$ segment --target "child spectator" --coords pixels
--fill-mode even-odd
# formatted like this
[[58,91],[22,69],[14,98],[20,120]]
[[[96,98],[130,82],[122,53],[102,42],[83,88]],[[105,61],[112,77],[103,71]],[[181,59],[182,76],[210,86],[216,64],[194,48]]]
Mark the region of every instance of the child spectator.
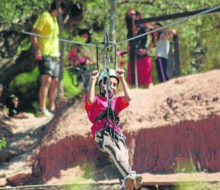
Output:
[[[91,67],[94,62],[95,64],[95,60],[92,60],[91,56],[93,53],[85,47],[84,47],[80,45],[74,45],[72,49],[70,50],[68,55],[69,61],[69,63],[72,67],[70,71],[76,74],[76,78],[77,80],[76,85],[82,88],[83,88],[84,92],[88,93],[89,75],[88,73],[91,71]],[[90,43],[91,41],[91,34],[89,30],[90,29],[80,29],[79,31],[79,35],[83,41],[83,43]]]
[[7,99],[6,103],[8,110],[8,116],[14,118],[22,119],[24,118],[28,118],[28,115],[24,114],[26,113],[20,112],[18,107],[19,105],[19,101],[18,97],[13,94],[11,94]]
[[[69,51],[69,55],[68,55],[70,63],[70,65],[74,66],[79,65],[83,65],[90,64],[90,61],[88,55],[89,55],[87,51],[86,53],[86,49],[84,49],[79,45],[74,45],[74,47]],[[79,36],[81,37],[85,44],[86,43],[90,43],[91,41],[91,35],[88,29],[81,29],[79,32]]]

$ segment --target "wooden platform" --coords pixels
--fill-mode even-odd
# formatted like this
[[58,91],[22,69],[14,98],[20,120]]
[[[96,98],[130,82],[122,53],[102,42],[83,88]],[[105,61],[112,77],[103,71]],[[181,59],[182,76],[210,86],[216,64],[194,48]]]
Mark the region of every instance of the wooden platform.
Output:
[[176,184],[181,183],[200,182],[202,181],[207,182],[219,182],[220,184],[220,172],[214,173],[206,173],[203,172],[199,173],[185,173],[167,174],[151,174],[147,173],[143,174],[143,184],[146,185],[158,184],[165,185]]
[[[143,176],[143,187],[145,187],[150,190],[152,189],[155,190],[170,190],[179,189],[178,186],[191,186],[194,184],[219,184],[219,189],[220,187],[220,172],[216,173],[206,173],[200,172],[202,173],[187,173],[165,174],[156,174],[144,173]],[[88,180],[88,181],[81,182],[73,184],[52,184],[32,185],[13,187],[6,187],[0,188],[0,190],[10,190],[8,189],[13,190],[26,190],[57,190],[68,189],[68,185],[70,187],[75,187],[80,186],[82,190],[86,189],[89,190],[96,190],[98,186],[99,188],[97,189],[103,189],[101,188],[108,190],[120,190],[120,186],[119,182],[116,178],[115,180],[109,180],[101,181],[97,182]],[[217,189],[212,189],[215,190]]]

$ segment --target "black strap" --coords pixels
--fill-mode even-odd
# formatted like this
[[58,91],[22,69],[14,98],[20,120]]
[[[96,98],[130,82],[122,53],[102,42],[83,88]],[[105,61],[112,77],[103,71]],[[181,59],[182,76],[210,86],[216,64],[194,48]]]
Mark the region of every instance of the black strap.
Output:
[[[94,122],[96,122],[104,118],[106,118],[107,119],[105,124],[104,129],[102,133],[102,139],[104,134],[105,131],[110,129],[111,127],[109,125],[109,119],[113,121],[115,125],[116,123],[116,126],[119,122],[119,118],[114,111],[115,110],[113,110],[110,108],[112,107],[108,108],[100,114],[95,118]],[[109,133],[112,139],[114,140],[115,138],[115,132],[114,127],[113,129],[109,131]]]
[[[118,124],[120,119],[116,114],[114,111],[114,109],[113,111],[110,107],[109,112],[109,119],[110,119],[115,123],[113,124]],[[104,111],[95,118],[94,123],[104,118],[107,118],[108,109],[107,109]]]

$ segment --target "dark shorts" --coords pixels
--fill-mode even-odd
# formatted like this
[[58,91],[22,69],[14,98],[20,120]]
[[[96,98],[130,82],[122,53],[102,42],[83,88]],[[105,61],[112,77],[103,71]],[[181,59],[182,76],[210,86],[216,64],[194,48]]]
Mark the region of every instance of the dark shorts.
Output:
[[59,77],[59,73],[60,69],[59,60],[57,57],[43,56],[43,60],[39,61],[37,61],[39,68],[40,75],[50,75],[52,77]]

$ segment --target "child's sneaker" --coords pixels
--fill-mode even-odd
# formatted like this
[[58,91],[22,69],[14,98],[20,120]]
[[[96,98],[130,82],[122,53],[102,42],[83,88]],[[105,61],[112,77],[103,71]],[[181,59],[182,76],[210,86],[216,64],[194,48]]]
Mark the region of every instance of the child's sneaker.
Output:
[[132,178],[129,177],[131,176],[127,177],[126,177],[124,181],[124,186],[123,184],[124,189],[122,190],[133,190],[134,186],[134,179]]
[[142,185],[142,179],[143,179],[142,175],[138,174],[137,173],[134,179],[134,187],[135,189],[139,189]]
[[123,186],[122,190],[133,190],[134,188],[134,181],[136,173],[133,173],[133,171],[127,176],[126,176],[123,182]]
[[37,113],[37,117],[53,117],[53,114],[52,113],[45,109],[41,110],[43,109],[39,109]]

